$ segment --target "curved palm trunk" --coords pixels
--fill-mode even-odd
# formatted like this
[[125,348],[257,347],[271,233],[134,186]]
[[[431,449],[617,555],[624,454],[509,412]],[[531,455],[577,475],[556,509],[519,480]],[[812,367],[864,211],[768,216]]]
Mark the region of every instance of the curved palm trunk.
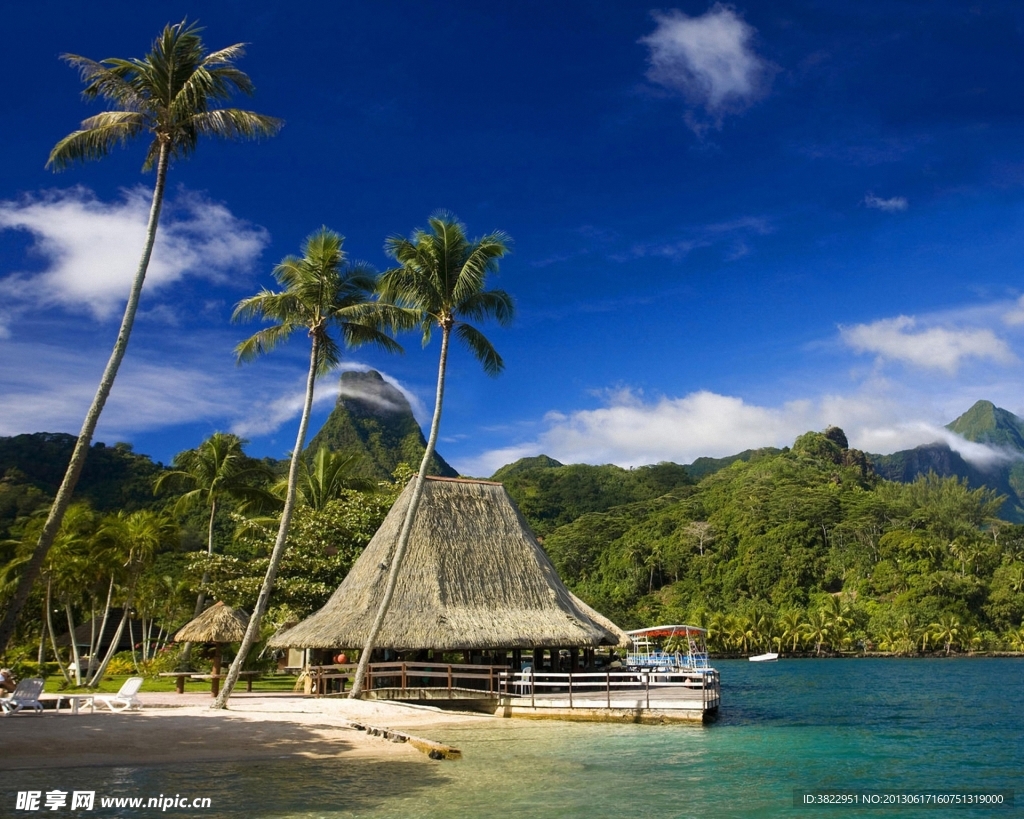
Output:
[[76,628],[71,607],[69,600],[65,597],[64,604],[66,617],[68,625],[70,642],[71,654],[75,671],[74,676],[75,678],[74,683],[76,687],[81,686],[82,680],[81,658],[78,649],[76,634]]
[[127,349],[154,243],[163,199],[169,160],[168,146],[164,143],[161,147],[157,167],[157,173],[143,252],[131,289],[117,338],[92,403],[87,413],[65,474],[40,535],[33,555],[20,579],[18,587],[0,626],[0,654],[4,651],[14,632],[18,617],[29,597],[47,554],[56,536],[82,471],[95,429]]
[[363,690],[367,668],[376,640],[393,598],[400,566],[407,548],[418,507],[423,493],[427,471],[436,446],[442,410],[448,349],[451,327],[443,326],[435,405],[428,441],[416,480],[415,486],[392,559],[383,596],[360,656],[350,695],[353,698],[360,696]]
[[47,586],[45,600],[45,622],[54,655],[60,671],[65,681],[70,685],[71,681],[70,674],[61,657],[56,642],[52,616],[52,580],[47,582]]
[[231,665],[223,686],[211,708],[226,709],[228,699],[237,681],[246,658],[258,637],[262,618],[265,614],[284,552],[295,504],[298,469],[307,429],[314,394],[319,348],[318,337],[313,333],[305,400],[298,433],[289,468],[287,495],[275,544],[256,606],[251,616],[237,655]]

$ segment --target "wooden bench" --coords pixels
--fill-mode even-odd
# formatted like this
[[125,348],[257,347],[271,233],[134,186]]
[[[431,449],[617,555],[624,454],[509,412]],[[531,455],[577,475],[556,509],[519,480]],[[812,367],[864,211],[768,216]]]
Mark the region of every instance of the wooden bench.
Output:
[[[213,674],[197,672],[160,672],[159,677],[176,677],[176,690],[178,694],[184,694],[185,679],[200,680],[211,680],[211,696],[216,696],[219,691],[220,680],[226,678],[227,674]],[[246,679],[246,692],[251,694],[253,680],[261,677],[264,672],[254,671],[241,671],[238,677]]]

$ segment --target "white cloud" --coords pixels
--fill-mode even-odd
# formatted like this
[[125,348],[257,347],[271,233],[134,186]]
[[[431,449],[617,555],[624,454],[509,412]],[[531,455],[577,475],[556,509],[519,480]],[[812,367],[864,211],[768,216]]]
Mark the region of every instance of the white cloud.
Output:
[[833,424],[844,429],[852,447],[883,454],[941,441],[981,468],[1014,457],[1000,450],[963,440],[932,419],[908,420],[905,402],[872,385],[852,396],[823,395],[813,400],[794,400],[775,407],[752,404],[740,398],[701,390],[679,398],[661,397],[650,402],[634,391],[623,390],[607,394],[605,405],[597,409],[547,414],[544,431],[532,441],[488,451],[471,458],[458,460],[455,465],[464,475],[491,476],[498,468],[517,459],[543,453],[564,463],[614,463],[627,468],[666,460],[689,464],[701,456],[724,457],[751,448],[790,446],[798,436],[810,430],[822,430]]
[[[11,304],[40,307],[56,305],[74,312],[87,312],[101,321],[120,312],[137,268],[144,241],[150,203],[150,192],[140,187],[124,191],[121,202],[103,203],[85,188],[78,187],[0,203],[0,229],[24,230],[33,237],[32,252],[44,262],[41,271],[0,270],[0,295]],[[224,205],[207,200],[199,194],[183,191],[165,203],[154,251],[147,274],[147,292],[160,289],[188,275],[219,281],[233,271],[249,269],[269,241],[266,231],[234,217]]]
[[[104,360],[91,350],[52,347],[40,344],[11,342],[0,346],[0,381],[5,385],[0,397],[0,436],[39,431],[61,431],[77,433],[96,389]],[[101,419],[98,434],[124,436],[134,432],[158,429],[195,421],[223,419],[233,406],[242,405],[245,395],[244,384],[232,380],[208,365],[184,363],[175,365],[147,362],[137,355],[125,360]]]
[[[305,399],[305,379],[297,381],[282,394],[246,401],[244,414],[232,423],[231,431],[240,436],[248,438],[269,435],[288,423],[300,417]],[[318,381],[314,394],[314,407],[334,402],[342,393],[339,376],[332,375]],[[396,379],[384,373],[380,373],[384,381],[399,390],[409,402],[417,419],[423,419],[425,412],[423,402]],[[396,409],[395,405],[380,395],[363,390],[357,391],[346,389],[344,395],[374,402],[383,409]],[[341,371],[365,371],[371,369],[365,365],[348,361],[340,367]],[[317,430],[309,430],[308,438],[312,436]]]
[[1013,305],[1003,313],[1001,317],[1004,324],[1013,327],[1024,325],[1024,296],[1021,296]]
[[907,210],[909,205],[908,200],[904,197],[898,196],[884,199],[870,193],[865,196],[864,203],[867,207],[881,210],[885,212],[899,212]]
[[634,243],[627,251],[610,254],[610,258],[620,263],[647,257],[661,257],[679,261],[698,248],[707,248],[729,242],[730,248],[723,257],[728,261],[734,261],[750,253],[749,241],[752,237],[769,235],[775,231],[771,219],[761,216],[748,216],[725,222],[689,226],[684,229],[685,237]]
[[1005,364],[1012,364],[1017,360],[1006,343],[988,329],[952,329],[945,327],[931,327],[915,331],[918,322],[913,317],[900,316],[881,320],[872,323],[840,328],[841,339],[856,352],[876,353],[881,360],[897,360],[920,368],[944,370],[952,376],[966,358],[987,359]]
[[694,115],[694,109],[702,109],[715,127],[720,127],[724,115],[741,111],[766,94],[776,68],[757,55],[750,45],[757,31],[737,15],[731,7],[716,2],[703,16],[691,17],[677,10],[652,13],[657,25],[654,32],[639,41],[649,47],[649,68],[646,75],[650,80],[683,96],[692,107],[687,121],[698,133],[710,124]]

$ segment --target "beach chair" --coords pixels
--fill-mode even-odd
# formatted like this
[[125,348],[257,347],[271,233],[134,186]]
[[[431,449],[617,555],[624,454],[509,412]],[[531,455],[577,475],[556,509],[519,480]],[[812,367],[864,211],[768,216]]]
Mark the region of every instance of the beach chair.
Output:
[[18,683],[15,690],[9,698],[0,700],[0,705],[5,716],[18,712],[27,708],[32,708],[38,713],[42,712],[43,706],[39,699],[44,686],[44,680],[40,678],[30,678],[22,680]]
[[142,708],[142,703],[136,696],[144,680],[140,677],[132,677],[126,680],[116,695],[97,695],[94,699],[108,706],[111,711],[119,712],[129,710]]

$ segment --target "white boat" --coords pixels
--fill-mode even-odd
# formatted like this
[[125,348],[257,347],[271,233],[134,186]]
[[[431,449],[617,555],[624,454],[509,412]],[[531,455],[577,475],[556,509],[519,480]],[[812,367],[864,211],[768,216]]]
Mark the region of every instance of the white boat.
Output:
[[749,657],[749,661],[754,662],[773,662],[777,661],[779,656],[778,653],[766,653]]
[[631,648],[626,657],[625,665],[630,669],[660,673],[674,679],[691,679],[698,688],[702,685],[701,676],[708,673],[714,674],[715,670],[710,666],[705,642],[705,629],[689,625],[666,625],[626,632],[631,640]]

